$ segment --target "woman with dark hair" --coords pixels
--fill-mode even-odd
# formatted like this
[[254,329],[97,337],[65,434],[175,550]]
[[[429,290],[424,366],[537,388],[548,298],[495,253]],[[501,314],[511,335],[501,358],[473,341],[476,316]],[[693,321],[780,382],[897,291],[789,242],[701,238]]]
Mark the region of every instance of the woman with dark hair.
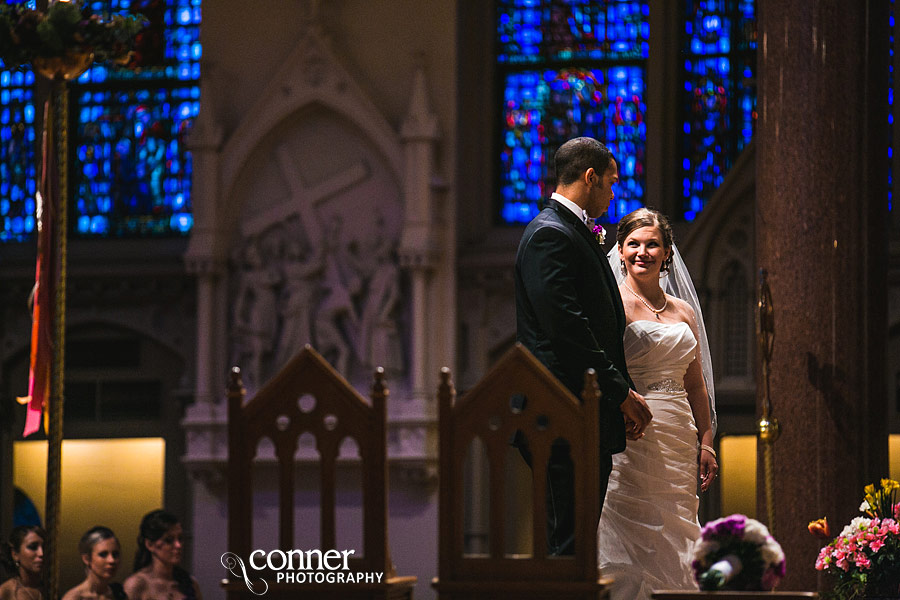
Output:
[[183,553],[183,528],[177,517],[163,510],[154,510],[143,517],[140,527],[134,564],[134,573],[124,581],[124,589],[130,600],[202,600],[197,582],[187,571],[179,566]]
[[46,534],[42,528],[32,525],[24,525],[13,528],[8,541],[0,549],[0,560],[7,571],[13,575],[0,586],[0,600],[43,600],[42,577],[44,546]]
[[654,416],[639,442],[629,443],[623,453],[616,454],[598,530],[598,563],[604,574],[615,578],[609,594],[612,600],[649,600],[654,589],[696,590],[691,567],[693,544],[700,534],[698,489],[707,491],[717,474],[718,466],[713,446],[716,426],[712,368],[701,309],[694,286],[674,242],[671,225],[663,214],[643,207],[623,217],[618,226],[616,247],[608,255],[619,284],[627,323],[624,335],[625,359],[637,392],[643,396]]
[[103,526],[95,526],[86,532],[81,538],[78,548],[85,567],[86,577],[82,583],[71,589],[63,596],[61,600],[123,600],[127,598],[121,584],[112,581],[116,574],[120,561],[120,544],[112,530]]

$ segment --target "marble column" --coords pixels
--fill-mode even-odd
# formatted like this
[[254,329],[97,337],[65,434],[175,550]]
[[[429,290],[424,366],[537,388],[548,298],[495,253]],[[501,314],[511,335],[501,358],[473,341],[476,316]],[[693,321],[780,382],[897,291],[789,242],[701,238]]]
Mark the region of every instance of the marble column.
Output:
[[[774,446],[775,535],[787,553],[787,576],[779,590],[813,590],[825,584],[813,566],[821,543],[806,531],[807,522],[825,515],[837,532],[857,513],[865,484],[887,476],[887,399],[885,390],[888,142],[887,138],[888,46],[888,0],[759,0],[757,169],[756,266],[768,271],[774,309],[775,339],[770,375],[773,414],[781,423],[781,434]],[[760,444],[758,484],[758,516],[767,521],[762,448]],[[756,402],[761,412],[764,389],[760,384]]]

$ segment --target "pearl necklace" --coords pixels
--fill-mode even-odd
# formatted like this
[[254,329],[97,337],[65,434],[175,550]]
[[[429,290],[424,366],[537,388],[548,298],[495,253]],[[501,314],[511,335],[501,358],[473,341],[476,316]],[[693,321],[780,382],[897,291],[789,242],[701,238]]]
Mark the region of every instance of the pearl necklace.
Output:
[[644,304],[648,310],[655,314],[657,319],[660,320],[659,314],[666,309],[668,299],[664,293],[664,302],[662,308],[656,309],[652,306],[640,295],[635,292],[627,283],[623,282],[628,291]]

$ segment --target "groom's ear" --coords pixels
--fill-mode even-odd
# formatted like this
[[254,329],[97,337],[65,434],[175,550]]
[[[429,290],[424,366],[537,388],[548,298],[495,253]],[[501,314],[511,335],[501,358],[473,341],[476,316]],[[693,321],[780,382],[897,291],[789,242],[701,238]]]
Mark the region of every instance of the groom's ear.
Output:
[[596,172],[593,167],[589,167],[583,174],[582,178],[584,183],[589,187],[593,184],[593,179]]

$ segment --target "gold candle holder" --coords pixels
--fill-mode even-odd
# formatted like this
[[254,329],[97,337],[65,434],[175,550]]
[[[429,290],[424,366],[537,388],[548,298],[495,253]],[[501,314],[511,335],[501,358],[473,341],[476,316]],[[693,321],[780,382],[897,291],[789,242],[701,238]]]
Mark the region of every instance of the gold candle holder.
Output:
[[32,62],[33,69],[46,78],[52,80],[61,79],[66,81],[70,81],[77,78],[89,68],[93,61],[94,56],[92,52],[75,52],[69,51],[61,56],[49,57],[35,57]]

